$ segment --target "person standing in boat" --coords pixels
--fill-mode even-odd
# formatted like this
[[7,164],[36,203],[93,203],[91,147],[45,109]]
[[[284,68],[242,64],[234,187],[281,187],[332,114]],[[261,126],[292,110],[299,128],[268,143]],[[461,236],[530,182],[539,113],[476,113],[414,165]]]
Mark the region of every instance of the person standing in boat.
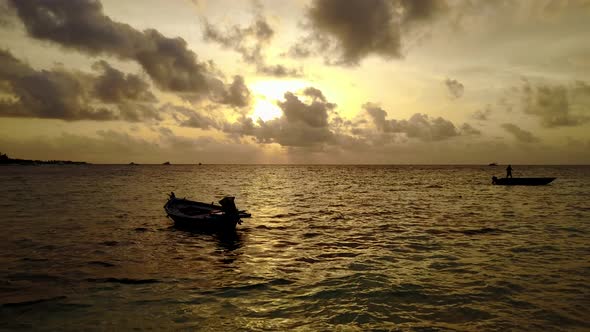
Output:
[[507,169],[506,167],[506,171],[507,173],[506,178],[512,178],[512,169],[511,165],[508,165]]

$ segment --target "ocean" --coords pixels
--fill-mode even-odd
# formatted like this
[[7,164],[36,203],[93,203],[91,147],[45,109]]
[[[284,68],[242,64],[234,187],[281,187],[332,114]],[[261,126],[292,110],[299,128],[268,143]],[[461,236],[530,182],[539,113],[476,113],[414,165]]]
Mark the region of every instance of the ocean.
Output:
[[[514,177],[557,176],[551,185],[534,187],[492,186],[491,177],[505,175],[504,167],[472,166],[409,166],[141,165],[47,165],[0,167],[0,330],[75,331],[183,330],[228,331],[589,331],[590,327],[590,166],[513,166]],[[225,195],[235,196],[237,207],[253,214],[231,234],[221,235],[176,229],[162,208],[172,190],[179,197],[215,203]]]

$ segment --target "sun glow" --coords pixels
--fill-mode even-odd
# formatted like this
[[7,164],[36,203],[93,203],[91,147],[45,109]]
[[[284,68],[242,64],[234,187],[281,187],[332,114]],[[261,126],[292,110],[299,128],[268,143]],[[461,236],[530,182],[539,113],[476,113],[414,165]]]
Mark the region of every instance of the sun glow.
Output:
[[273,119],[278,118],[282,115],[282,111],[276,104],[269,101],[265,99],[258,99],[255,104],[253,112],[250,117],[255,121],[261,119],[264,121],[268,121]]
[[277,104],[277,101],[284,100],[284,94],[290,91],[295,93],[309,86],[313,86],[309,82],[297,80],[265,80],[252,83],[249,87],[255,97],[255,102],[252,114],[249,116],[255,121],[259,119],[266,121],[278,118],[282,115],[282,111]]

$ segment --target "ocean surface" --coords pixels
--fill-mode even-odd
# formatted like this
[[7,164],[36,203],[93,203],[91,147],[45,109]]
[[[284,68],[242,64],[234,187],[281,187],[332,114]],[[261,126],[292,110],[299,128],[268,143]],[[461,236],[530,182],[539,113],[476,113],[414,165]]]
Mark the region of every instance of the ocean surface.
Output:
[[[491,186],[491,175],[504,176],[504,167],[472,166],[377,166],[119,165],[58,166],[0,166],[0,330],[74,331],[153,330],[267,331],[590,331],[590,166],[514,166],[514,176],[557,176],[552,185],[536,187]],[[162,208],[171,190],[178,196],[212,203],[227,195],[235,195],[238,208],[248,210],[254,216],[238,226],[235,234],[221,235],[177,230]]]

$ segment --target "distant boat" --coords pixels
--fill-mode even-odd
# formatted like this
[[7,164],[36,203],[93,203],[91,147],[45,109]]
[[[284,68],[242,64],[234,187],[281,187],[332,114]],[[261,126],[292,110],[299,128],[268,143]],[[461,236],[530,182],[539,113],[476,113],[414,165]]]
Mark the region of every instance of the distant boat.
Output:
[[498,164],[496,163],[492,163],[488,164],[488,166],[498,166]]
[[219,205],[211,204],[176,198],[175,194],[172,192],[167,202],[164,206],[167,216],[173,220],[176,226],[195,229],[229,231],[235,230],[237,224],[242,224],[241,218],[248,218],[252,216],[245,211],[237,209],[234,202],[234,197],[225,197],[219,201]]
[[557,178],[552,177],[530,178],[498,178],[494,176],[492,178],[492,184],[497,185],[526,185],[528,186],[547,185]]
[[162,164],[163,165],[170,165],[172,164],[168,161],[167,161]]
[[129,165],[139,165],[133,162],[130,162]]

